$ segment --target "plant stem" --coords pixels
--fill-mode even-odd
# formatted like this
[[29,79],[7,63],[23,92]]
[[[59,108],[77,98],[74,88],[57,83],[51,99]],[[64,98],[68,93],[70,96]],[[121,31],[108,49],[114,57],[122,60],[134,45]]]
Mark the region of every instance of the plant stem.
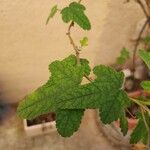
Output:
[[137,118],[136,117],[132,115],[132,114],[127,108],[126,110],[133,119]]
[[78,48],[74,42],[72,37],[71,36],[71,29],[74,25],[74,22],[72,21],[69,26],[68,29],[68,30],[67,34],[70,41],[70,43],[73,47],[73,48],[75,51],[76,55],[77,65],[81,64],[80,63],[80,56],[79,58],[80,52],[79,54],[80,49],[78,49]]
[[85,75],[84,76],[88,81],[93,82],[93,81],[89,76]]
[[[77,65],[81,64],[80,63],[80,55],[79,51],[81,51],[75,43],[71,35],[71,29],[74,25],[74,22],[72,21],[69,26],[68,29],[68,30],[67,34],[70,41],[70,43],[73,47],[73,48],[75,51],[76,55]],[[79,0],[78,3],[81,3],[82,0]]]
[[[145,29],[148,24],[150,25],[150,13],[149,15],[150,9],[150,4],[149,0],[145,0],[145,4],[146,2],[145,6],[141,0],[136,0],[136,1],[140,6],[147,19],[142,28],[140,32],[139,33],[138,37],[135,44],[133,52],[133,73],[135,70],[135,62],[137,49],[141,39],[143,33]],[[148,13],[147,11],[148,8]],[[146,7],[147,5],[147,9]]]
[[137,49],[139,44],[143,33],[150,20],[150,19],[147,19],[144,24],[140,32],[139,33],[138,37],[135,44],[133,52],[133,72],[135,68],[135,64]]
[[130,100],[131,100],[139,106],[143,108],[144,110],[148,112],[149,116],[150,115],[150,111],[148,107],[142,104],[141,101],[139,101],[133,98],[130,98]]
[[145,0],[145,2],[147,6],[149,15],[150,15],[150,1],[149,0]]
[[141,1],[142,0],[137,0],[137,2],[140,6],[142,9],[144,13],[147,18],[148,20],[149,18],[149,14],[148,14],[144,5]]
[[150,102],[146,101],[138,101],[144,105],[149,106],[150,106]]

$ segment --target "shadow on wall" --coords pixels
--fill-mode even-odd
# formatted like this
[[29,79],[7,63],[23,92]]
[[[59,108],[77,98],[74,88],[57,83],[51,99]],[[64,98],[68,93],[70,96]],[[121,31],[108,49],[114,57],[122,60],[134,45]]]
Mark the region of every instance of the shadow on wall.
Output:
[[4,101],[0,100],[0,124],[5,120],[6,120],[7,117],[9,117],[10,111],[11,110],[10,105],[6,104]]

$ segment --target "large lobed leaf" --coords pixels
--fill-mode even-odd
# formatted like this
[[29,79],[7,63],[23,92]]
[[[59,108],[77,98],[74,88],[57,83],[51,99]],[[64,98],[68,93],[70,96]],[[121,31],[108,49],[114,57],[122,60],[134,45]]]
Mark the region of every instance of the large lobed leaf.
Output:
[[60,99],[62,94],[64,93],[69,89],[67,88],[71,88],[71,89],[76,86],[82,81],[83,75],[88,73],[90,72],[90,68],[88,66],[88,61],[87,61],[83,59],[81,61],[83,65],[79,66],[76,66],[76,60],[75,56],[72,55],[62,61],[56,61],[52,63],[49,67],[50,73],[51,71],[51,76],[47,83],[29,95],[25,97],[23,101],[20,104],[17,111],[18,111],[18,114],[23,117],[28,119],[32,119],[42,114],[44,114],[50,111],[56,111],[58,107],[54,104],[57,103],[58,98]]
[[[120,118],[124,109],[129,105],[129,100],[126,93],[121,89],[123,83],[124,77],[123,73],[114,71],[114,70],[108,67],[101,65],[94,68],[93,71],[97,78],[91,83],[83,85],[80,84],[85,73],[87,76],[90,72],[90,69],[88,65],[88,61],[84,59],[81,59],[81,65],[77,66],[76,63],[76,57],[72,55],[62,61],[57,61],[53,62],[50,66],[51,76],[48,82],[37,90],[26,97],[20,104],[18,108],[18,114],[24,118],[31,119],[39,115],[53,111],[57,113],[58,121],[56,116],[57,127],[59,132],[62,136],[68,136],[72,135],[74,131],[76,131],[79,126],[82,116],[84,109],[91,109],[95,108],[100,110],[100,116],[103,123],[110,123]],[[67,120],[70,125],[72,120],[72,125],[67,131]],[[64,118],[65,114],[66,116],[65,120]],[[76,110],[76,115],[74,114]]]
[[85,30],[89,30],[91,29],[91,25],[89,20],[87,16],[84,13],[84,12],[86,8],[82,5],[76,2],[72,2],[69,6],[64,8],[61,12],[63,21],[66,23],[67,23],[71,21],[72,21],[76,22],[79,26]]

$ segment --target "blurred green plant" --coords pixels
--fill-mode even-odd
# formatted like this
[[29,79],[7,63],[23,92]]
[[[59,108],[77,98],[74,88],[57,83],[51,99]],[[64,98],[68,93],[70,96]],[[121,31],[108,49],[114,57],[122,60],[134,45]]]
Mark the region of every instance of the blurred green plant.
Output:
[[116,60],[117,62],[116,63],[121,65],[125,63],[130,57],[130,54],[128,49],[127,48],[123,48],[120,53],[120,56],[116,58],[118,59]]

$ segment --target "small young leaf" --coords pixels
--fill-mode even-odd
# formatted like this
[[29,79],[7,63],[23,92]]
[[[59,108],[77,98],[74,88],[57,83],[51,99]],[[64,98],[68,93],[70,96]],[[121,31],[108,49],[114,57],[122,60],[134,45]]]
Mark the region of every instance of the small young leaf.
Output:
[[127,135],[128,129],[128,121],[126,117],[125,111],[123,111],[121,116],[120,119],[120,125],[121,131],[125,137],[126,133]]
[[84,110],[60,110],[56,112],[56,118],[57,116],[56,124],[57,130],[61,136],[66,137],[70,137],[73,133],[77,131],[80,125],[82,117],[84,114]]
[[85,14],[84,13],[84,12],[86,8],[82,5],[76,2],[72,2],[69,6],[70,7],[65,7],[61,12],[62,16],[62,20],[66,23],[71,22],[69,21],[73,21],[76,22],[79,26],[85,30],[89,30],[91,29],[91,25],[89,20]]
[[[142,142],[145,144],[147,144],[148,140],[148,134],[149,134],[145,124],[144,120],[141,113],[140,115],[139,113],[138,118],[139,120],[137,125],[136,127],[133,131],[131,135],[130,143],[132,144],[136,144],[136,143],[141,141]],[[149,113],[144,113],[145,119],[146,123],[147,121],[148,126],[150,126],[150,118],[148,114]]]
[[49,15],[47,19],[46,24],[47,25],[50,19],[54,17],[54,16],[57,12],[58,11],[57,6],[58,5],[56,5],[52,7]]
[[150,68],[150,52],[148,52],[144,50],[140,50],[139,53],[139,55],[144,62],[146,63],[149,68]]
[[88,46],[88,39],[89,38],[85,37],[81,40],[80,41],[81,47]]
[[125,63],[130,57],[128,49],[124,48],[123,48],[120,53],[120,55],[121,56],[117,57],[117,64],[120,64],[121,65]]
[[150,81],[143,81],[141,84],[142,88],[147,91],[150,91]]

